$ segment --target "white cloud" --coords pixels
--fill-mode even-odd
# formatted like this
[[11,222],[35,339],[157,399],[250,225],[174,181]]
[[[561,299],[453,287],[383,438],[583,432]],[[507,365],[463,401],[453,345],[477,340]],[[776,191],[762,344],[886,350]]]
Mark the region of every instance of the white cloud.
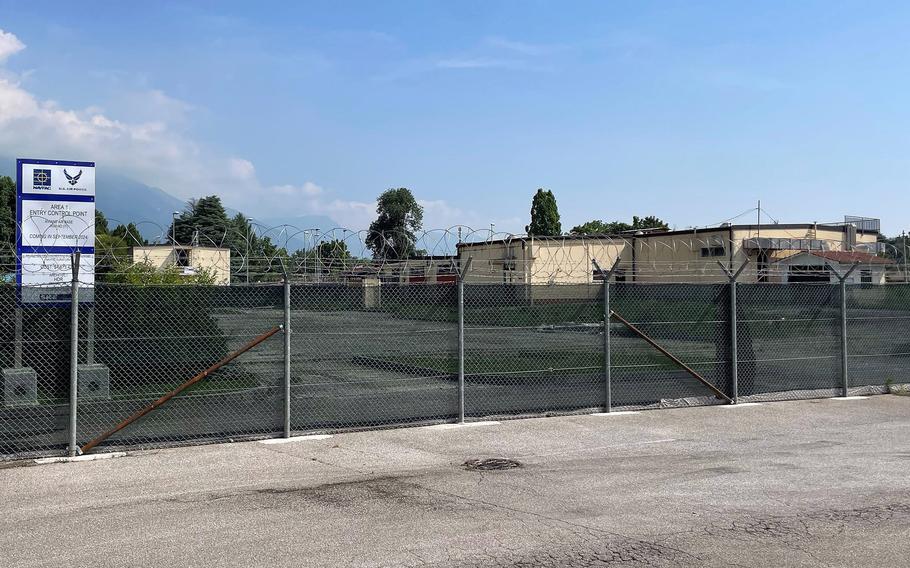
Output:
[[484,43],[490,47],[513,52],[527,56],[538,56],[550,54],[565,49],[565,46],[559,45],[537,44],[511,40],[497,36],[485,38]]
[[252,179],[255,174],[255,168],[252,162],[245,159],[237,158],[231,158],[229,161],[229,167],[232,175],[240,179]]
[[13,34],[0,29],[0,63],[4,62],[6,58],[24,49],[25,45]]
[[[375,203],[344,200],[311,181],[279,185],[265,185],[257,178],[255,164],[244,158],[219,156],[209,148],[193,140],[186,131],[186,116],[194,107],[157,90],[129,93],[124,99],[124,109],[141,108],[143,113],[126,112],[130,116],[141,116],[141,120],[134,122],[121,121],[95,106],[80,110],[66,109],[52,100],[40,100],[24,88],[14,75],[4,72],[0,77],[0,155],[30,155],[94,161],[101,167],[116,170],[147,184],[159,187],[181,199],[211,194],[219,194],[226,204],[254,216],[301,215],[313,214],[330,216],[341,225],[356,229],[365,228],[375,215]],[[14,34],[0,30],[0,62],[26,47]]]
[[435,62],[435,66],[442,69],[471,69],[494,68],[512,68],[523,65],[521,62],[499,59],[480,57],[472,58],[455,58],[441,59]]

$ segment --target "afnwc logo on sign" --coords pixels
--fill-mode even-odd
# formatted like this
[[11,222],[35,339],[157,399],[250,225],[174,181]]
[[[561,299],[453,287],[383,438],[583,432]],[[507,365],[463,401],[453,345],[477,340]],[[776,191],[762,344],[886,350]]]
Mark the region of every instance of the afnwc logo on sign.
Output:
[[51,187],[51,169],[33,169],[33,185],[43,187]]

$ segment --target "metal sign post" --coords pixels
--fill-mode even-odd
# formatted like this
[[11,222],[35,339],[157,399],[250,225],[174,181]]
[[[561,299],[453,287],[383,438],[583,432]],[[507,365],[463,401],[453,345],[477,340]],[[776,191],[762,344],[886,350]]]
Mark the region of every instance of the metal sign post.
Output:
[[77,421],[78,399],[78,332],[79,310],[79,282],[80,252],[76,251],[72,255],[71,305],[70,369],[69,418],[69,438],[68,451],[70,457],[76,456],[79,451],[77,444]]

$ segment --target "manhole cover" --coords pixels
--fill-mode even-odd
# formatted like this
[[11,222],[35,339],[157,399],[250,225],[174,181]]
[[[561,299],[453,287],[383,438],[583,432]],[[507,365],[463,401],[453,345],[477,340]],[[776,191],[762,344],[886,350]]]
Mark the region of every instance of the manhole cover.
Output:
[[521,467],[521,463],[515,460],[503,458],[489,458],[487,459],[473,459],[465,461],[463,466],[466,470],[473,471],[482,471],[505,470],[517,468]]

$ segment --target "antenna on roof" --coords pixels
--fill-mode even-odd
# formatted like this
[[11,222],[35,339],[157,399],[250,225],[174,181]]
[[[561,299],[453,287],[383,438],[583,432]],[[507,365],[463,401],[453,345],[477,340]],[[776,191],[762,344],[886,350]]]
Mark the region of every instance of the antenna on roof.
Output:
[[761,202],[759,198],[757,205],[757,216],[758,220],[757,227],[757,237],[760,237],[761,217]]

